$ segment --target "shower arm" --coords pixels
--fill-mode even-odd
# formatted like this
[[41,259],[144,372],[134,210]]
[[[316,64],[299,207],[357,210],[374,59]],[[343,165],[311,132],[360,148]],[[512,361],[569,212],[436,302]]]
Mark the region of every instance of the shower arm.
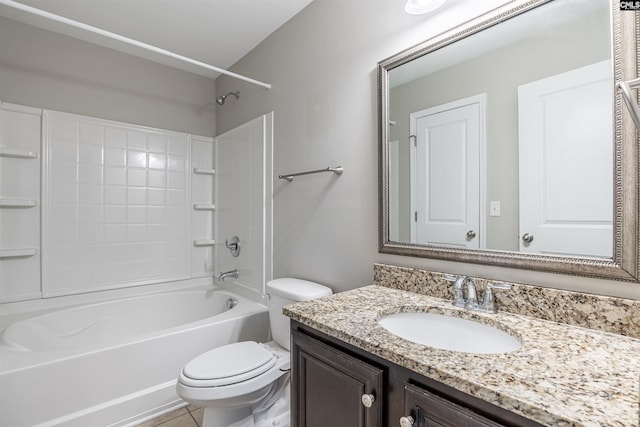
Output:
[[237,92],[230,92],[224,95],[218,96],[216,99],[216,103],[219,105],[224,105],[226,98],[232,95],[238,100],[240,95],[240,91],[235,91]]

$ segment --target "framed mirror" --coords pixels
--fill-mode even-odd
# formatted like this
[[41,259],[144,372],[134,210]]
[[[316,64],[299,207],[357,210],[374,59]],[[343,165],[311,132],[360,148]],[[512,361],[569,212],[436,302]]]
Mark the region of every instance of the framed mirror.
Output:
[[638,140],[635,127],[614,87],[615,83],[637,78],[636,12],[620,11],[620,0],[515,0],[502,7],[378,63],[379,111],[379,252],[638,282],[640,278]]

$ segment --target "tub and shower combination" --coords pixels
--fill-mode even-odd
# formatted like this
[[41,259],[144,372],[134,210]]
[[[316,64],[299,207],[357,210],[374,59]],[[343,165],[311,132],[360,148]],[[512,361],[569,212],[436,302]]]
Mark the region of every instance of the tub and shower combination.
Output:
[[242,340],[266,341],[268,337],[268,314],[265,306],[210,284],[181,285],[154,291],[94,302],[74,303],[54,309],[40,309],[34,313],[16,312],[0,316],[0,425],[13,427],[42,425],[87,426],[124,426],[133,425],[184,405],[175,392],[175,383],[181,368],[194,357],[214,347]]

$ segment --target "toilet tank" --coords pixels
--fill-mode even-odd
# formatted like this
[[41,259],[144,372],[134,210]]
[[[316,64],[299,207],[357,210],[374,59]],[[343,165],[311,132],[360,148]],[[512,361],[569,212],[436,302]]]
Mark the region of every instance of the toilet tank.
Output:
[[331,295],[333,290],[323,285],[301,279],[289,278],[281,278],[267,282],[266,289],[269,296],[269,317],[273,340],[282,347],[288,350],[290,349],[290,325],[289,318],[282,314],[282,307],[289,304],[296,302],[312,300]]

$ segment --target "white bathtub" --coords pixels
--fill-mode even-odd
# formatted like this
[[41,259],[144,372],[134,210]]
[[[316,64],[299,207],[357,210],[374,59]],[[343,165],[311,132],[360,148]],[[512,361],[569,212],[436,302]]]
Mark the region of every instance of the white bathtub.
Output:
[[[132,425],[183,405],[175,392],[175,382],[180,370],[190,359],[214,347],[241,340],[267,341],[268,337],[268,312],[265,306],[210,285],[169,290],[57,309],[28,317],[23,313],[13,314],[13,320],[4,315],[0,344],[0,425],[10,427],[44,425],[85,426]],[[226,307],[229,298],[238,302],[231,310]]]

